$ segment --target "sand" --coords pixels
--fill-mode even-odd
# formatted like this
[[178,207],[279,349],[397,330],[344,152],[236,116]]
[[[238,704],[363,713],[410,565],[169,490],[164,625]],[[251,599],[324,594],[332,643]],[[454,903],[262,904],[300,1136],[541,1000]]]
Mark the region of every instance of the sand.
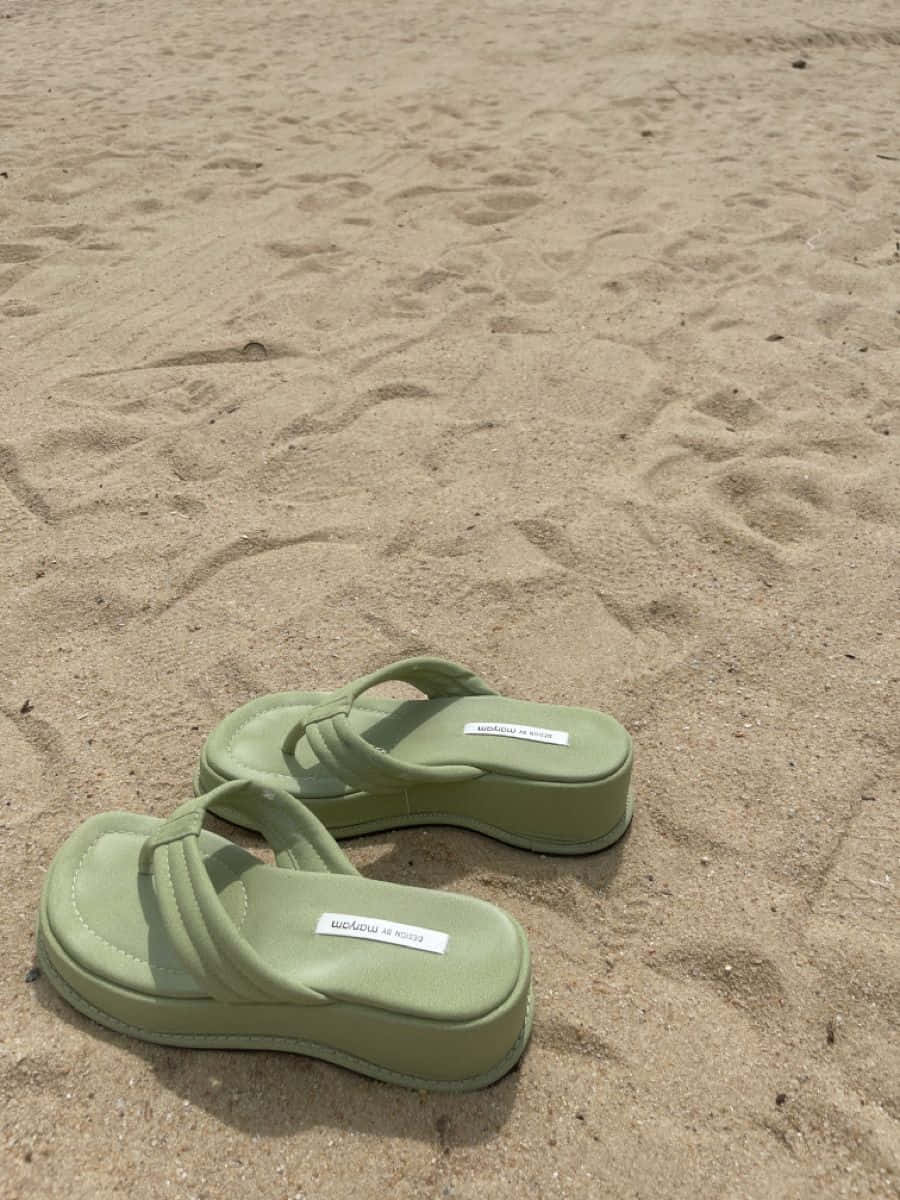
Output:
[[[7,1197],[705,1197],[895,1196],[900,1188],[900,926],[897,902],[897,759],[900,298],[899,16],[891,0],[809,6],[787,0],[531,5],[508,0],[382,3],[6,1],[0,8],[2,51],[0,545],[0,790],[2,914],[0,1195]],[[409,1093],[294,1055],[177,1051],[109,1034],[67,1008],[42,978],[27,983],[40,882],[60,842],[89,814],[119,808],[163,816],[187,796],[202,737],[223,714],[261,691],[331,687],[394,659],[421,652],[461,660],[508,694],[611,710],[635,737],[637,814],[629,837],[612,851],[571,861],[530,855],[459,830],[408,830],[346,843],[355,865],[374,877],[474,894],[504,906],[525,926],[534,952],[537,1007],[533,1041],[519,1069],[491,1090],[455,1098]]]

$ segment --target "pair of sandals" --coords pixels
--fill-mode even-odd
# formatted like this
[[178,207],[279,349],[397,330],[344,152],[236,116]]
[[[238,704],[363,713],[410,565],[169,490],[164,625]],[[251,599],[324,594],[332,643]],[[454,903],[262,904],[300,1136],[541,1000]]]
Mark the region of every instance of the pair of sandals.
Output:
[[[195,777],[195,796],[164,821],[136,814],[108,813],[90,818],[63,844],[47,873],[38,920],[37,960],[51,983],[75,1008],[105,1026],[147,1041],[189,1047],[279,1049],[311,1055],[388,1082],[421,1089],[463,1092],[491,1084],[515,1065],[527,1044],[533,1016],[529,947],[519,923],[497,907],[474,898],[373,880],[358,874],[334,839],[409,825],[446,824],[472,829],[519,847],[552,854],[580,854],[603,849],[622,837],[631,819],[631,738],[614,718],[598,711],[522,701],[500,696],[462,665],[415,657],[363,677],[331,694],[289,692],[257,698],[230,715],[208,736]],[[274,866],[202,827],[207,811],[260,833],[274,852]],[[370,688],[392,679],[412,684],[428,698],[409,702],[363,696]]]

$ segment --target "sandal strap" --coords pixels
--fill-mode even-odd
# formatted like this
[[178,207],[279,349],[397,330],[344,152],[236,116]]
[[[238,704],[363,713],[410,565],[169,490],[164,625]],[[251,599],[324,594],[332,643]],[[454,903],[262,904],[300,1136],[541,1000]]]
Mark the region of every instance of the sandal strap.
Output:
[[229,808],[246,814],[275,852],[277,866],[292,870],[308,870],[311,858],[319,864],[314,869],[346,874],[358,874],[310,811],[286,792],[238,779],[183,804],[143,843],[138,870],[154,875],[157,902],[167,931],[186,968],[211,996],[226,1003],[290,1002],[296,1004],[327,1004],[330,998],[293,980],[264,961],[235,924],[216,892],[198,843],[207,809],[227,799]]
[[485,772],[468,764],[425,766],[404,762],[369,742],[358,734],[349,722],[349,715],[355,701],[366,691],[382,682],[399,681],[413,685],[431,699],[498,694],[464,666],[441,659],[419,657],[402,660],[349,683],[323,699],[291,727],[282,744],[282,751],[290,756],[304,735],[319,761],[335,776],[354,789],[372,793],[399,792],[411,784],[426,782],[457,782],[477,778]]

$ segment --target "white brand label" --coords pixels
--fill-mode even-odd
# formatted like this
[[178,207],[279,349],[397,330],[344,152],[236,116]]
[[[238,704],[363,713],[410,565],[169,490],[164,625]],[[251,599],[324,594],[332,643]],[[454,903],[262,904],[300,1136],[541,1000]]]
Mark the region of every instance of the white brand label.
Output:
[[445,953],[449,938],[448,934],[426,928],[364,916],[336,913],[324,913],[319,917],[315,933],[328,935],[378,941],[441,955]]
[[569,733],[565,731],[553,730],[544,728],[513,724],[478,722],[471,722],[464,725],[464,734],[471,735],[488,735],[501,736],[567,746],[569,745]]

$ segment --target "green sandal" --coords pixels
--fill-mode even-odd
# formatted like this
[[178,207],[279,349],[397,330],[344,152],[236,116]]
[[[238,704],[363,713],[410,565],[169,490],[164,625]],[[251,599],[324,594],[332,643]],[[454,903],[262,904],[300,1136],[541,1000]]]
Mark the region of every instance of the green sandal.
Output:
[[[288,692],[259,697],[230,714],[208,736],[193,783],[197,794],[239,777],[283,789],[300,798],[338,838],[412,825],[447,824],[469,828],[517,846],[548,853],[577,854],[604,849],[624,835],[633,814],[629,786],[632,763],[631,737],[613,717],[599,711],[516,700],[500,696],[466,668],[438,659],[413,657],[365,676],[331,694]],[[359,696],[374,685],[390,680],[412,683],[429,698],[423,701],[399,701]],[[224,803],[215,803],[212,810],[231,821],[256,828],[255,821]]]
[[[507,1073],[523,1053],[531,1028],[530,958],[525,935],[513,919],[489,903],[462,896],[376,881],[360,876],[319,821],[289,794],[240,781],[182,805],[166,822],[123,812],[92,817],[73,834],[56,855],[45,880],[38,923],[38,961],[51,983],[71,1005],[102,1025],[147,1041],[187,1047],[273,1049],[305,1053],[389,1082],[422,1089],[461,1091],[483,1087]],[[275,867],[202,827],[205,809],[222,805],[259,829],[275,851]]]

